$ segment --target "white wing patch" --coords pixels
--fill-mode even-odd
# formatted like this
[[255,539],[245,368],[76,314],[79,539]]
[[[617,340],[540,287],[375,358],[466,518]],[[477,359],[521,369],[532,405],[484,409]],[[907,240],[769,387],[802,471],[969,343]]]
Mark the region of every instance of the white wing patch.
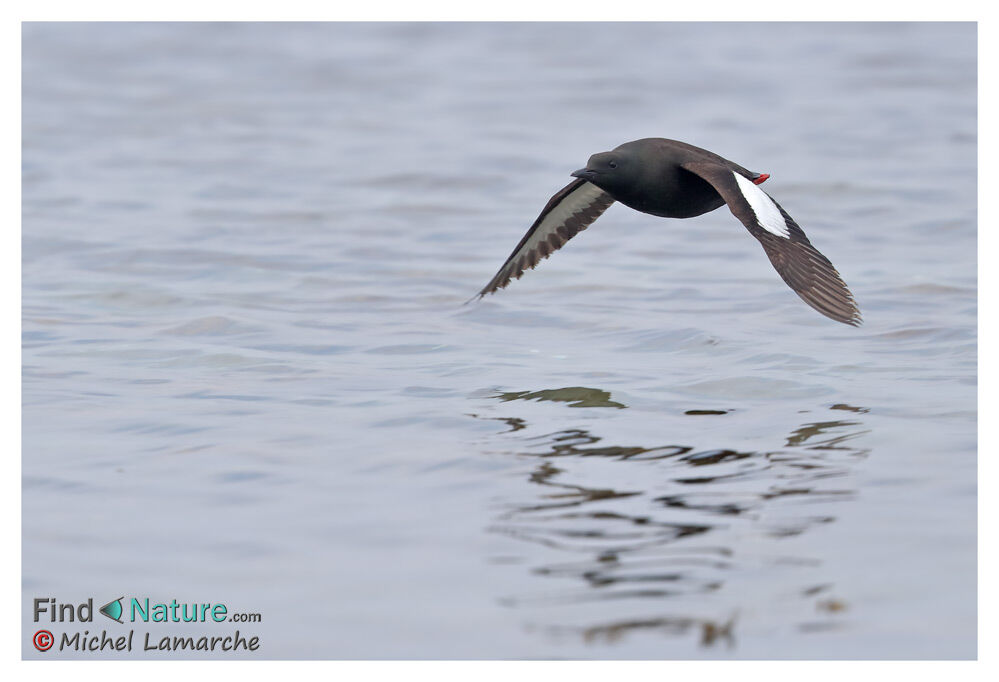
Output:
[[753,211],[760,227],[777,236],[789,239],[790,235],[785,219],[776,205],[770,197],[754,183],[737,173],[732,173],[735,177],[741,192]]

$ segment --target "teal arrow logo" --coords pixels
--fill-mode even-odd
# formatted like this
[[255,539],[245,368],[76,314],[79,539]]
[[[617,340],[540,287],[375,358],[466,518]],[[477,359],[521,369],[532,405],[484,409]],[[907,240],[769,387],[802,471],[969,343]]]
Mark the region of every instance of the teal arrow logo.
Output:
[[106,604],[99,609],[100,612],[107,617],[120,623],[124,623],[121,617],[123,609],[121,601],[124,597],[121,597]]

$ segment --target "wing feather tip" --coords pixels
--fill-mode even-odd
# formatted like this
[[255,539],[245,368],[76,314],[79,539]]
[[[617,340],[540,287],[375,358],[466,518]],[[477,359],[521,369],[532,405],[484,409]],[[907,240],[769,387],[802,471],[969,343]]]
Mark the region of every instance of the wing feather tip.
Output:
[[861,313],[854,303],[850,301],[847,307],[841,307],[837,309],[828,309],[824,310],[816,307],[817,310],[829,318],[847,325],[855,327],[860,327],[863,323],[863,319]]

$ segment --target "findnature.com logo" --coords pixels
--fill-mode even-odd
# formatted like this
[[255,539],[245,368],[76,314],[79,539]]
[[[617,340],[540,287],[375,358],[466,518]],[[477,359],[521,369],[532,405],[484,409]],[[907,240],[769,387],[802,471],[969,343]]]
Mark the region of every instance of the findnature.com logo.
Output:
[[[137,645],[135,638],[136,630],[131,628],[126,632],[92,631],[73,629],[76,624],[93,623],[95,614],[93,597],[81,603],[59,602],[55,597],[34,598],[33,621],[37,623],[46,622],[70,628],[54,634],[49,628],[35,631],[32,640],[35,649],[44,653],[54,648],[58,651],[91,652],[120,651],[215,651],[222,652],[257,651],[260,647],[259,635],[244,635],[238,630],[231,634],[205,634],[198,636],[157,636],[148,631],[143,632]],[[119,624],[244,623],[258,623],[263,620],[260,613],[231,612],[226,603],[202,602],[158,602],[150,599],[134,597],[127,600],[123,595],[99,607],[96,612]]]

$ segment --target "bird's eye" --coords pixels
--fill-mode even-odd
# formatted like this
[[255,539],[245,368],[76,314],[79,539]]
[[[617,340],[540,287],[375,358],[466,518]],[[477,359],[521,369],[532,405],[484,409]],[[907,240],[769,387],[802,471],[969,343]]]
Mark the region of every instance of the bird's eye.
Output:
[[609,163],[608,161],[608,166],[613,169],[616,169],[617,167],[617,162],[615,161],[610,161]]

